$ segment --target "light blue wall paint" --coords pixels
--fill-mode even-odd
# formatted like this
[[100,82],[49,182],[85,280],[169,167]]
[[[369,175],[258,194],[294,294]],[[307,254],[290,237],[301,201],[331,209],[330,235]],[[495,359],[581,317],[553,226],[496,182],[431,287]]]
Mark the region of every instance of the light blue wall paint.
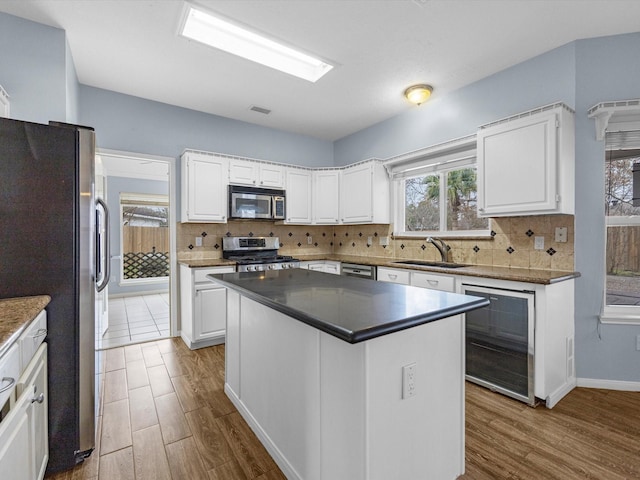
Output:
[[[112,256],[122,256],[121,240],[120,193],[137,193],[169,195],[169,182],[110,176],[107,179],[107,204],[109,208],[111,224],[110,233],[110,247]],[[169,291],[169,282],[141,285],[126,286],[120,285],[121,275],[121,265],[120,260],[111,260],[111,279],[109,283],[109,296],[127,294],[127,295],[144,292],[164,290]]]
[[334,161],[336,165],[345,165],[369,158],[379,158],[384,159],[475,133],[479,126],[507,116],[544,105],[561,101],[573,108],[574,102],[574,44],[568,44],[491,76],[420,106],[411,108],[405,113],[348,136],[335,142],[334,151]]
[[66,121],[69,123],[79,124],[79,84],[72,56],[68,42],[65,39],[65,51],[66,73]]
[[576,268],[583,276],[577,280],[576,301],[576,365],[578,377],[640,382],[640,352],[636,351],[635,338],[640,332],[640,326],[602,325],[598,336],[597,320],[603,300],[605,262],[604,257],[605,239],[604,202],[604,142],[595,140],[595,122],[587,118],[587,110],[602,101],[635,99],[640,97],[640,33],[577,41],[576,56],[576,177],[575,256]]
[[100,89],[81,85],[80,90],[81,114],[80,123],[92,126],[96,129],[98,147],[103,148],[173,157],[177,157],[187,148],[291,164],[311,166],[331,166],[333,162],[333,143],[326,141],[251,124]]
[[50,120],[67,121],[66,78],[66,36],[63,30],[39,24],[0,12],[0,83],[10,96],[11,118],[46,124]]

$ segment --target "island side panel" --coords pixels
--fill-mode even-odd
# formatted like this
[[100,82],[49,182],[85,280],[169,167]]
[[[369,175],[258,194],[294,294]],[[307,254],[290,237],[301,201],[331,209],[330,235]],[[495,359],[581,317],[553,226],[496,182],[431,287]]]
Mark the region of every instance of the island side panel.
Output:
[[241,397],[240,384],[240,295],[236,292],[226,287],[227,305],[226,336],[225,353],[225,378],[226,388],[231,390],[232,394],[239,399]]
[[[444,480],[454,480],[464,472],[464,324],[461,314],[451,317],[371,340],[366,343],[367,349],[366,374],[367,390],[368,480],[384,480],[392,478],[422,478]],[[416,395],[402,399],[402,367],[413,363],[416,367]]]
[[321,367],[320,371],[321,411],[321,476],[323,480],[337,479],[368,480],[367,468],[366,391],[365,375],[366,369],[366,342],[351,344],[325,333],[320,334],[320,355]]
[[307,480],[320,480],[320,438],[319,331],[243,296],[240,305],[240,398],[243,405],[259,425],[271,444],[279,450],[295,473],[296,477]]

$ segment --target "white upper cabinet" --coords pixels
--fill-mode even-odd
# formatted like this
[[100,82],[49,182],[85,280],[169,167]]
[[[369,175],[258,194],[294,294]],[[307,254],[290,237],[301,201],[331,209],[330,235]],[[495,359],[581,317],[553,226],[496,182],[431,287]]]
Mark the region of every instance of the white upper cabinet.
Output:
[[284,185],[284,167],[280,165],[252,161],[239,159],[231,159],[229,163],[229,184],[249,185],[264,188],[270,188],[281,189]]
[[290,224],[311,224],[312,196],[312,173],[310,170],[295,168],[286,168],[286,216],[285,223]]
[[313,172],[313,224],[336,224],[340,223],[339,198],[340,192],[339,190],[340,170],[317,170]]
[[515,116],[480,128],[477,135],[478,213],[481,217],[550,214],[555,213],[574,214],[574,114],[564,104],[558,104]]
[[345,168],[341,171],[340,188],[340,217],[341,223],[390,223],[390,197],[389,193],[390,183],[384,167],[377,161],[369,161]]
[[227,194],[228,160],[220,156],[198,152],[186,151],[181,158],[181,172],[182,176],[181,189],[181,222],[204,222],[227,223]]

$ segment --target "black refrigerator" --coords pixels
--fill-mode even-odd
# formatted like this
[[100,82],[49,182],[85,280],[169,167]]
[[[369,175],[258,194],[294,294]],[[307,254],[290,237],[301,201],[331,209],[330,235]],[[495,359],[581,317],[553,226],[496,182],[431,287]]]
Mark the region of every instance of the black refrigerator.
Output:
[[48,328],[46,339],[48,343],[49,443],[50,453],[47,472],[55,472],[71,468],[92,452],[95,444],[95,303],[96,281],[96,206],[94,196],[95,135],[91,128],[52,122],[46,125],[0,118],[0,298],[47,294],[52,298],[47,308]]

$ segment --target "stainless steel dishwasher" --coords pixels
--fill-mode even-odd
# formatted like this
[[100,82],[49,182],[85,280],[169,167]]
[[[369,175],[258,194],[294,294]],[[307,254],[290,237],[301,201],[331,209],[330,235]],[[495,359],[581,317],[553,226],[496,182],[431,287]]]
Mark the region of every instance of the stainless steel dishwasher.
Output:
[[377,280],[377,272],[375,266],[346,263],[341,263],[341,275],[365,278],[373,280]]

